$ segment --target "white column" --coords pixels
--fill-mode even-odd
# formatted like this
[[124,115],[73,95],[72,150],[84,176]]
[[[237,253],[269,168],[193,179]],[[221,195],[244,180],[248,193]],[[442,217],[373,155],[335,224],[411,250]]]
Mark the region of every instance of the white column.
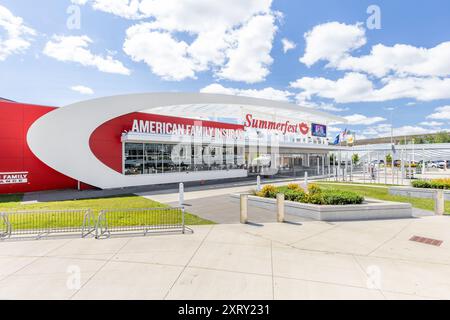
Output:
[[353,152],[350,157],[350,181],[353,181]]
[[183,183],[179,183],[179,205],[181,208],[184,204],[184,185]]
[[323,155],[321,156],[322,166],[322,175],[323,175],[327,174],[325,172],[325,155]]
[[366,177],[366,158],[365,156],[363,161],[362,161],[363,177],[363,183],[365,183]]
[[241,194],[240,197],[240,223],[245,224],[247,223],[248,219],[248,195],[244,194]]
[[435,195],[435,214],[438,215],[443,215],[445,212],[445,204],[444,191],[442,190],[436,190]]
[[277,222],[284,222],[284,203],[285,197],[283,193],[278,193],[277,196],[276,201],[277,199]]
[[316,157],[317,161],[317,174],[319,177],[320,173],[320,160],[319,156]]
[[377,152],[377,173],[376,171],[377,176],[376,174],[377,179],[377,183],[380,183],[380,158],[378,150]]

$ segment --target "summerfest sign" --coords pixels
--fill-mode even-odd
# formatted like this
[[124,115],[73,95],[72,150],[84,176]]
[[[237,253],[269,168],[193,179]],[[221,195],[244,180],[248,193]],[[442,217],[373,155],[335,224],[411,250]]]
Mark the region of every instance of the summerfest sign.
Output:
[[278,131],[284,134],[294,133],[301,133],[302,135],[306,135],[309,133],[310,129],[308,124],[304,122],[297,123],[293,123],[288,120],[284,122],[280,122],[262,119],[258,119],[254,118],[252,114],[246,114],[245,119],[244,126],[247,127],[257,129],[271,130]]

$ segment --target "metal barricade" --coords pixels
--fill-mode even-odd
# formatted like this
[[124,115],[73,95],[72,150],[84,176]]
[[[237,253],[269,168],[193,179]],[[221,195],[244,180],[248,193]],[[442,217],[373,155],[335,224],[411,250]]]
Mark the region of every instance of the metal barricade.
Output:
[[95,232],[95,218],[89,209],[83,210],[57,210],[47,211],[43,210],[4,212],[0,213],[0,239],[12,238],[12,236],[27,237],[35,236],[39,238],[46,235],[57,233],[57,234],[66,233],[79,233],[83,238],[90,234]]
[[111,233],[138,232],[142,232],[145,234],[149,232],[176,231],[180,231],[184,234],[186,229],[185,224],[185,212],[184,207],[169,207],[165,208],[126,209],[122,209],[102,210],[98,217],[96,228],[96,238],[103,237],[109,237]]

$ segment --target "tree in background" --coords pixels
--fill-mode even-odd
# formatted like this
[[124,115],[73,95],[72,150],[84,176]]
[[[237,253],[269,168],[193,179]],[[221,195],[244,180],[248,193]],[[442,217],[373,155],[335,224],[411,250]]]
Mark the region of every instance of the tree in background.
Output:
[[[450,135],[447,131],[442,131],[435,134],[430,134],[418,136],[413,139],[415,144],[424,144],[443,143],[450,143]],[[400,139],[399,142],[400,145],[408,144],[412,141],[409,140],[405,141],[405,139]]]
[[434,137],[434,143],[446,143],[450,142],[450,137],[448,133],[446,132],[438,132]]
[[387,154],[386,157],[386,164],[387,164],[391,165],[392,163],[392,156],[391,154]]
[[352,155],[352,161],[354,165],[357,165],[360,159],[358,154],[356,153]]

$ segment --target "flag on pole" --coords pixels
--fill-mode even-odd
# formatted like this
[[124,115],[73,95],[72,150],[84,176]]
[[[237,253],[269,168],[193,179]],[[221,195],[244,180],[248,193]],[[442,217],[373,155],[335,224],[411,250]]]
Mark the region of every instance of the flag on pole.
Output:
[[355,136],[353,132],[352,133],[348,133],[347,135],[347,139],[346,140],[348,144],[353,144],[355,141]]
[[334,145],[338,145],[340,141],[340,134],[336,135],[336,136],[333,143]]
[[339,143],[343,142],[347,141],[347,136],[349,132],[347,129],[347,128],[342,131],[336,136],[334,141],[333,144],[336,145],[341,144]]

